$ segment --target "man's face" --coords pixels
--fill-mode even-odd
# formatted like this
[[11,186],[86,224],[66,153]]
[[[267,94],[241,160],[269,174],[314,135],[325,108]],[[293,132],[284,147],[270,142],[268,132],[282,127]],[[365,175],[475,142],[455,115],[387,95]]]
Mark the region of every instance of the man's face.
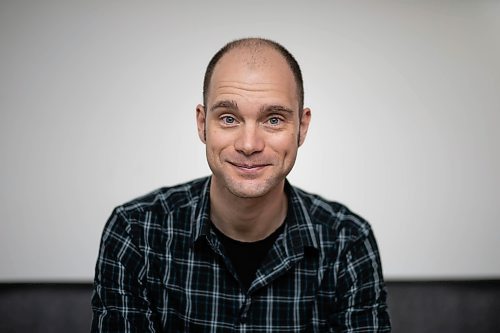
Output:
[[214,70],[205,107],[198,105],[197,110],[197,125],[200,138],[206,145],[207,160],[213,174],[212,185],[219,189],[226,190],[237,197],[250,198],[260,197],[281,186],[294,164],[298,148],[305,139],[310,118],[310,110],[305,108],[299,120],[298,101],[294,77],[288,65],[279,53],[267,48],[251,54],[246,49],[235,49],[224,55]]

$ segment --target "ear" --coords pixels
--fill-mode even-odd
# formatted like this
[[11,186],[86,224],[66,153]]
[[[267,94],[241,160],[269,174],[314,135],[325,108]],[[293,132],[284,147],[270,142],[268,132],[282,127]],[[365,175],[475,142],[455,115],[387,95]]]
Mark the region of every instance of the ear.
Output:
[[311,118],[311,110],[308,108],[304,108],[302,114],[300,121],[299,128],[299,140],[298,145],[300,146],[304,143],[308,130]]
[[204,143],[206,143],[206,117],[205,108],[202,104],[198,104],[196,108],[196,115],[197,129],[200,140]]

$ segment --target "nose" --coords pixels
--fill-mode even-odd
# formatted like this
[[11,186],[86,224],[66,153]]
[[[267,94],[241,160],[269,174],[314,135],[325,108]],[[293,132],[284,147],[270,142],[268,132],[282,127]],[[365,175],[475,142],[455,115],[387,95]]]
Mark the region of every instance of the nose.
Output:
[[262,135],[259,131],[258,125],[250,124],[246,124],[241,127],[237,137],[234,145],[236,150],[241,153],[248,156],[262,151],[264,148],[264,141]]

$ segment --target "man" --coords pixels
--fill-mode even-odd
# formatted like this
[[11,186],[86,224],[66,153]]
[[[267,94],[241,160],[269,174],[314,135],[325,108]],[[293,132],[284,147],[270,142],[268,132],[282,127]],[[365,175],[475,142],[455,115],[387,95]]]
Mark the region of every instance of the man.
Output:
[[196,116],[199,137],[206,146],[206,155],[213,176],[168,188],[163,188],[115,209],[104,230],[96,271],[93,301],[92,332],[390,332],[390,325],[386,307],[386,294],[376,242],[368,223],[338,203],[330,202],[291,186],[285,179],[293,166],[299,146],[304,142],[311,117],[311,110],[303,107],[303,84],[299,66],[290,53],[277,43],[262,39],[243,39],[229,43],[214,56],[208,66],[204,82],[204,105],[197,105]]

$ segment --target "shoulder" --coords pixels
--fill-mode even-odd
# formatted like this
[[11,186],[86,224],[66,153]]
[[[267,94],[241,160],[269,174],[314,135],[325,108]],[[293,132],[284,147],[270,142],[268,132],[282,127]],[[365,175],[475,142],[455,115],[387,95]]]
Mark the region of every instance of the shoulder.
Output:
[[321,233],[322,239],[329,240],[338,244],[339,241],[343,243],[352,243],[361,239],[365,239],[372,234],[371,226],[368,221],[359,215],[352,211],[344,204],[326,199],[320,195],[307,192],[299,188],[291,186],[301,210],[317,232]]
[[115,212],[129,216],[141,215],[145,213],[165,214],[169,214],[183,208],[194,206],[201,198],[205,194],[204,191],[209,181],[209,177],[204,177],[188,182],[166,187],[162,187],[127,202],[115,208]]
[[157,238],[159,230],[169,230],[173,233],[186,233],[190,227],[190,224],[185,222],[189,222],[194,213],[200,205],[199,203],[207,196],[207,189],[210,180],[209,176],[188,182],[168,187],[163,187],[129,201],[116,207],[109,218],[104,228],[103,236],[103,240],[114,235],[118,237],[131,238],[140,243],[145,238]]

